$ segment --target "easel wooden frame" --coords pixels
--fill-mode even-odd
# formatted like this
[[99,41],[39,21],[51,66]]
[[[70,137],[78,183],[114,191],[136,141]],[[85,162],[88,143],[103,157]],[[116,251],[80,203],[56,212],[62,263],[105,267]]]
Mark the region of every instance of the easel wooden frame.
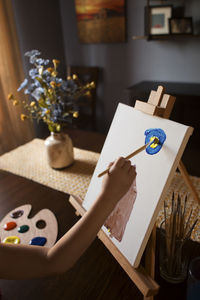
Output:
[[[156,226],[155,224],[145,250],[145,267],[140,265],[137,269],[134,268],[111,241],[107,235],[105,234],[103,230],[100,230],[97,237],[101,240],[118,262],[138,288],[143,295],[145,300],[153,300],[155,295],[159,292],[159,285],[154,281],[155,273],[155,259],[156,237]],[[139,110],[151,115],[158,116],[165,118],[169,118],[175,102],[176,98],[170,95],[164,94],[164,87],[159,86],[157,91],[151,91],[148,102],[144,102],[137,100],[135,104],[135,109]],[[185,182],[191,192],[194,199],[200,204],[200,200],[196,191],[182,162],[180,160],[178,167]],[[70,196],[69,200],[76,210],[76,214],[82,216],[86,212],[82,205],[82,200],[79,198],[74,196]]]

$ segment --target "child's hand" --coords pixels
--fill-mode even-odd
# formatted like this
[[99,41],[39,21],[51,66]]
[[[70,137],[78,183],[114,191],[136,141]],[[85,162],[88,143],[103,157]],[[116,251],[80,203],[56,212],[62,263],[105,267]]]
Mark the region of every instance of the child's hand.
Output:
[[128,191],[136,176],[136,173],[135,166],[132,166],[130,160],[126,160],[125,158],[121,157],[120,157],[113,163],[109,164],[109,173],[105,175],[103,180],[102,187],[102,192],[105,196],[111,200],[116,202],[117,203],[126,193]]

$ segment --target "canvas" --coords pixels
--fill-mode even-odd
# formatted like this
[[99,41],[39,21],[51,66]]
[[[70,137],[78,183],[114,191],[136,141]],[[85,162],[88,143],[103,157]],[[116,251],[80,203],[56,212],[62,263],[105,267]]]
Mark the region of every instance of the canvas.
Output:
[[193,130],[192,128],[166,119],[146,114],[131,107],[120,103],[117,109],[98,162],[94,172],[85,198],[83,202],[83,206],[87,211],[92,204],[94,200],[100,191],[103,177],[99,178],[97,175],[107,168],[108,164],[120,156],[126,156],[149,141],[152,136],[158,135],[161,142],[158,147],[149,147],[131,159],[132,164],[136,164],[136,178],[127,194],[122,198],[104,224],[103,229],[113,243],[134,267],[138,267],[142,255],[162,204],[162,202],[178,164],[188,140]]

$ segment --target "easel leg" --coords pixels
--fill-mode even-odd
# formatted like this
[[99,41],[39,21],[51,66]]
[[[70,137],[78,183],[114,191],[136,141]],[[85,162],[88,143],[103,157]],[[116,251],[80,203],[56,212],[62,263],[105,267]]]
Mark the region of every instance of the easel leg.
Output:
[[[145,254],[145,269],[150,276],[154,279],[155,275],[155,257],[156,239],[156,224],[155,224],[148,242],[146,247]],[[153,296],[147,297],[144,296],[143,300],[153,300],[154,298]]]
[[146,297],[144,296],[143,300],[154,300],[154,296]]
[[200,204],[200,199],[195,188],[194,187],[192,181],[191,181],[188,173],[182,161],[180,161],[178,167],[183,178],[191,193],[195,201],[197,201],[198,204]]

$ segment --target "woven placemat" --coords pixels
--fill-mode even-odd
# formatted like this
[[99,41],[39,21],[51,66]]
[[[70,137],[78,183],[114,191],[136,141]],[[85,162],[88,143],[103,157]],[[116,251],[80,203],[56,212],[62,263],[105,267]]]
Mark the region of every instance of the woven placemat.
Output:
[[[185,219],[188,220],[191,211],[192,209],[192,213],[191,215],[189,224],[191,225],[196,221],[194,220],[198,219],[198,221],[193,231],[192,232],[191,238],[192,240],[200,242],[200,207],[198,203],[193,198],[190,194],[190,192],[183,179],[180,173],[175,173],[170,186],[166,195],[165,200],[168,209],[170,210],[171,208],[171,202],[173,191],[176,199],[179,193],[183,204],[186,194],[187,196],[187,202],[185,214]],[[197,192],[200,198],[200,178],[194,176],[190,176],[191,181]],[[158,228],[164,219],[164,206],[163,204],[163,209],[159,212],[156,224]]]
[[[76,148],[74,148],[75,162],[72,166],[62,170],[55,170],[50,167],[47,162],[44,144],[44,141],[40,139],[35,139],[30,142],[0,156],[0,169],[16,174],[52,188],[59,191],[77,196],[84,200],[94,169],[99,158],[99,153],[84,150]],[[179,173],[176,173],[172,181],[166,196],[166,203],[170,208],[172,192],[178,193],[183,196],[189,193],[189,191],[182,177]],[[198,217],[198,222],[193,230],[192,239],[196,241],[200,242],[200,221],[199,206],[192,198],[189,194],[187,205],[186,217],[188,217],[191,209],[193,209],[191,221],[192,222]],[[191,180],[200,197],[200,178],[192,176],[190,176]],[[157,218],[157,226],[160,226],[160,224],[164,218],[164,213],[162,208]]]
[[94,170],[100,154],[93,152],[74,148],[75,161],[73,165],[69,167],[62,170],[57,170],[53,169],[48,165],[47,160],[44,144],[44,140],[39,139],[35,139],[30,142],[23,145],[11,151],[0,156],[0,169],[13,173],[32,180],[39,183],[52,188],[59,191],[81,197],[83,200],[90,182],[91,176]]

